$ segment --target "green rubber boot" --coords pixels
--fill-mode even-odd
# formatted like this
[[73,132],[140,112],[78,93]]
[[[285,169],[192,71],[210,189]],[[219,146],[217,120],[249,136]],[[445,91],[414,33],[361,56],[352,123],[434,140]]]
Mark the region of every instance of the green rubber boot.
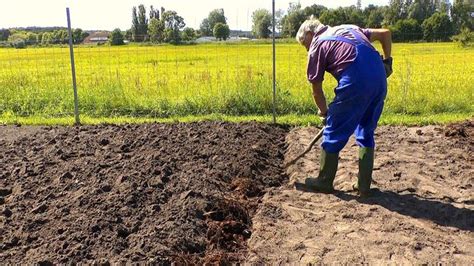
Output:
[[372,180],[372,176],[374,161],[374,148],[359,148],[359,165],[358,182],[354,185],[354,189],[358,191],[361,197],[368,197],[370,193],[370,187]]
[[322,150],[321,155],[320,170],[318,178],[307,178],[305,181],[305,186],[313,190],[325,193],[330,193],[334,192],[333,181],[334,181],[338,165],[338,153],[328,153]]

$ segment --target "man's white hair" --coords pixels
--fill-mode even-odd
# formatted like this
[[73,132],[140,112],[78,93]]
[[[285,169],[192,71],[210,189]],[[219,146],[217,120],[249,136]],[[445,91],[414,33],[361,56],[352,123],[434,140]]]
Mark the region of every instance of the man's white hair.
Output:
[[309,19],[304,22],[303,22],[298,31],[296,36],[296,40],[301,44],[303,44],[303,42],[308,32],[316,33],[318,31],[324,26],[320,21],[313,16],[312,15]]

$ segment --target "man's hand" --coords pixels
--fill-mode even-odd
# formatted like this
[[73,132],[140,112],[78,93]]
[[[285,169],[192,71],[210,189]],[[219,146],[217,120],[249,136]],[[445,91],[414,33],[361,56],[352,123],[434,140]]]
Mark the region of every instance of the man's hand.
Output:
[[393,72],[393,70],[392,65],[393,61],[392,57],[390,57],[385,59],[384,58],[383,62],[386,74],[387,79],[389,76],[390,78],[390,76]]
[[327,122],[327,112],[325,113],[321,113],[320,109],[318,112],[318,115],[320,119],[323,126],[326,126]]

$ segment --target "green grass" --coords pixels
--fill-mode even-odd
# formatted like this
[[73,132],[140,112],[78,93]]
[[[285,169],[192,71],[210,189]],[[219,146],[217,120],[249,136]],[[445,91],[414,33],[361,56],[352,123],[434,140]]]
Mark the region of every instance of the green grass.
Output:
[[[247,42],[238,44],[209,44],[185,46],[164,46],[75,47],[80,109],[82,120],[86,123],[117,121],[145,122],[159,119],[163,121],[174,121],[178,117],[185,121],[217,118],[235,121],[255,118],[260,121],[271,121],[272,99],[271,44]],[[394,74],[389,80],[389,89],[382,122],[397,124],[421,124],[454,121],[472,116],[474,112],[474,49],[463,49],[452,43],[421,43],[417,44],[394,44],[393,50],[394,64]],[[68,49],[64,47],[49,47],[51,48],[0,49],[0,122],[6,123],[49,124],[53,123],[70,124],[73,112],[73,98]],[[290,124],[314,123],[312,114],[316,112],[311,96],[310,87],[305,77],[306,65],[306,51],[295,43],[284,42],[277,45],[277,111],[282,122]],[[327,73],[324,86],[328,99],[332,99],[336,81]]]
[[[219,114],[211,114],[209,115],[193,115],[172,117],[168,118],[132,117],[121,116],[119,117],[104,117],[100,118],[87,116],[82,116],[81,124],[88,125],[105,124],[149,123],[166,123],[187,122],[210,121],[220,121],[237,122],[254,121],[268,123],[272,123],[273,119],[271,115],[232,116]],[[445,114],[427,115],[422,116],[418,115],[385,115],[381,117],[379,125],[394,125],[417,126],[437,124],[445,124],[453,122],[458,122],[474,118],[474,113],[468,114]],[[4,116],[0,118],[0,124],[42,125],[60,125],[69,126],[74,125],[74,117],[51,118],[47,118],[40,116],[18,117],[9,116],[9,117]],[[295,126],[321,126],[319,118],[314,115],[293,115],[285,115],[277,117],[277,123]]]

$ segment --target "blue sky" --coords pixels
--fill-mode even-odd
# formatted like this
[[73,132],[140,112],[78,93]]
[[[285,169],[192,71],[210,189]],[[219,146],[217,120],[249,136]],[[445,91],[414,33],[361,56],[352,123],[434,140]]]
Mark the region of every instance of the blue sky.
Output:
[[[73,27],[89,30],[98,29],[111,30],[118,27],[124,30],[130,28],[131,22],[131,10],[133,6],[144,4],[147,8],[151,5],[158,7],[162,6],[169,10],[175,10],[184,18],[187,25],[196,28],[212,9],[223,7],[231,29],[251,29],[251,15],[254,10],[260,8],[271,9],[271,0],[239,0],[235,1],[201,0],[197,1],[187,0],[64,0],[0,0],[0,10],[2,10],[0,18],[0,28],[34,26],[66,26],[65,8],[70,6]],[[299,0],[303,7],[316,3],[331,7],[355,5],[357,0],[318,1],[312,0]],[[389,0],[362,0],[363,7],[369,4],[386,5]],[[293,0],[276,0],[277,9],[287,9],[288,5]]]

